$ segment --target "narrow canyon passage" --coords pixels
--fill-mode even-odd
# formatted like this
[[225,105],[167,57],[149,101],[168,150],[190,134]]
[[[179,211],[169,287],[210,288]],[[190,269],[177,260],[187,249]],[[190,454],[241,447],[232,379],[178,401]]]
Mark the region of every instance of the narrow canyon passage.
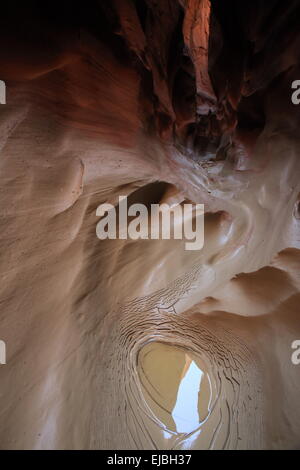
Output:
[[[0,449],[297,449],[300,445],[300,366],[293,359],[293,343],[300,339],[300,144],[299,133],[300,107],[293,101],[294,83],[300,80],[298,23],[300,2],[212,0],[88,0],[78,7],[68,0],[54,1],[42,7],[35,1],[5,6],[1,19],[0,79],[4,90],[0,107],[0,270],[1,280],[0,338],[7,355],[0,363]],[[98,206],[109,203],[120,215],[120,196],[127,197],[128,205],[141,204],[148,208],[157,203],[181,208],[186,204],[204,204],[204,245],[200,250],[186,250],[186,239],[98,238]]]

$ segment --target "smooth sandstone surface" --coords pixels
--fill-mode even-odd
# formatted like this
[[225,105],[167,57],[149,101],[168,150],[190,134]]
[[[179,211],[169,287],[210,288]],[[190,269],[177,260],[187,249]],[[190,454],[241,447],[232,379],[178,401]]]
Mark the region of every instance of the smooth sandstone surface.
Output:
[[[68,1],[56,2],[42,11],[34,4],[9,7],[1,20],[1,79],[6,82],[7,105],[0,105],[0,267],[1,283],[0,338],[7,344],[7,365],[0,365],[0,447],[4,449],[279,449],[300,448],[300,368],[291,362],[291,343],[300,337],[300,187],[299,130],[300,109],[291,102],[291,81],[300,79],[298,18],[300,9],[299,1],[242,2],[197,0],[143,1],[115,0],[111,2],[89,2],[77,8]],[[117,204],[119,195],[128,195],[130,202],[183,204],[186,200],[205,205],[205,244],[201,251],[185,251],[183,240],[99,240],[96,236],[96,209],[102,202]]]

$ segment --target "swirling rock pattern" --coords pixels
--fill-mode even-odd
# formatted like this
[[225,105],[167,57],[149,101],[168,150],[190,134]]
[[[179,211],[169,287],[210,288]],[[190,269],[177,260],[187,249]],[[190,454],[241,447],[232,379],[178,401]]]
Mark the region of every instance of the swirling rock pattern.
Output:
[[[0,105],[1,283],[0,339],[7,344],[7,365],[0,365],[0,447],[11,449],[231,449],[297,448],[300,444],[299,369],[291,362],[291,341],[300,338],[299,314],[299,193],[299,110],[291,101],[291,83],[300,77],[298,20],[300,1],[236,2],[232,0],[115,0],[111,2],[88,1],[78,6],[67,0],[40,7],[34,2],[4,7],[1,17],[0,79],[6,81],[7,105]],[[103,202],[117,203],[119,195],[127,195],[132,202],[180,204],[185,201],[205,204],[205,245],[200,252],[186,251],[182,240],[98,240],[96,236],[96,208]],[[190,363],[203,372],[196,419],[191,426],[180,429],[172,417],[178,391]],[[161,371],[169,363],[169,385],[157,375],[156,359],[161,357]]]

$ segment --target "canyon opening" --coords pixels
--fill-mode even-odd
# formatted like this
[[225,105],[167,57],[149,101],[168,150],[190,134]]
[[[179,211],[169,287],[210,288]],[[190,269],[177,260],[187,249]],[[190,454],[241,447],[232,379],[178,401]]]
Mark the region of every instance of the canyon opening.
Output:
[[[0,28],[0,278],[0,448],[12,450],[110,450],[108,463],[143,467],[170,464],[168,450],[177,463],[188,465],[196,450],[223,450],[300,449],[300,308],[300,150],[299,133],[300,35],[299,30],[300,0],[110,0],[12,2],[1,7]],[[157,452],[152,458],[136,451]]]

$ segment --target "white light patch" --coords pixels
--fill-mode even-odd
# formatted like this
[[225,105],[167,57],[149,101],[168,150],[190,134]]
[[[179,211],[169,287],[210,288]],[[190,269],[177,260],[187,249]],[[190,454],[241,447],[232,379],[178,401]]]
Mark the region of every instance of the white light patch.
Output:
[[182,433],[188,433],[194,431],[199,425],[199,421],[198,404],[200,387],[203,374],[203,372],[199,369],[194,361],[192,361],[184,377],[181,382],[178,390],[176,404],[172,412],[172,416],[176,425],[177,432]]

